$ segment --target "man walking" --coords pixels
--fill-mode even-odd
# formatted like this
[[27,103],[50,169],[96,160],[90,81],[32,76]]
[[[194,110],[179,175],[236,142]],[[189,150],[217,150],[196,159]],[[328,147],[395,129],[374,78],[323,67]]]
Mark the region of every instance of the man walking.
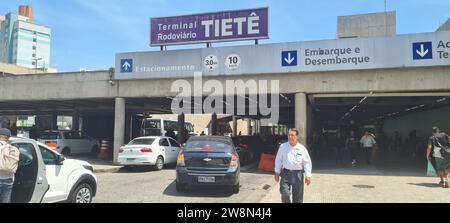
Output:
[[10,130],[1,127],[0,132],[0,203],[11,203],[11,198],[12,188],[14,180],[14,175],[17,169],[19,158],[19,150],[15,147],[11,146],[8,141],[11,134]]
[[371,164],[371,156],[373,148],[376,143],[376,142],[373,136],[367,131],[366,131],[364,136],[361,138],[360,143],[366,156],[367,164]]
[[[303,203],[304,183],[310,185],[312,176],[311,172],[312,168],[312,163],[310,157],[306,148],[298,142],[298,130],[293,128],[289,130],[288,137],[288,142],[281,145],[277,153],[275,161],[275,181],[280,183],[280,188],[281,198],[283,203],[291,203],[291,192],[292,194],[292,203]],[[304,180],[304,174],[306,175]]]
[[443,147],[447,147],[450,142],[449,136],[445,133],[440,131],[438,127],[432,127],[432,136],[429,138],[427,150],[427,160],[430,161],[431,155],[435,160],[438,173],[441,180],[439,183],[444,188],[449,188],[449,184],[448,179],[450,176],[450,162],[443,157],[442,152]]

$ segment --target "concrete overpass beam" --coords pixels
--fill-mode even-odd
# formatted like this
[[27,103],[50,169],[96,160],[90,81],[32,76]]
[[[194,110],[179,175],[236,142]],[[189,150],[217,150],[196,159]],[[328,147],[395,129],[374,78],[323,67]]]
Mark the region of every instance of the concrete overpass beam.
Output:
[[126,107],[125,102],[126,102],[125,98],[115,98],[115,111],[114,132],[114,140],[113,157],[113,161],[116,165],[117,163],[119,150],[122,145],[124,145],[125,132],[125,115],[126,117],[125,111]]

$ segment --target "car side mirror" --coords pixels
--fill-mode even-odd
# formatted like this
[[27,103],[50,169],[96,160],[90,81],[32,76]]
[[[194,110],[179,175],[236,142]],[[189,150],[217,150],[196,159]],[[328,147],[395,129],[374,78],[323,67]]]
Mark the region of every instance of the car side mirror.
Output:
[[62,155],[58,155],[57,158],[57,165],[62,165],[65,159],[66,158]]

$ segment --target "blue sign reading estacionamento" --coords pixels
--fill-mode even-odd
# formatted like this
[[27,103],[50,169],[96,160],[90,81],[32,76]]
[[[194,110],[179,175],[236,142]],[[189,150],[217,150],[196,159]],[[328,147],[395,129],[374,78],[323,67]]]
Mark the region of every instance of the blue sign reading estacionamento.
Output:
[[281,63],[283,67],[288,66],[297,66],[297,51],[282,51],[281,56]]
[[432,48],[432,42],[416,42],[412,44],[413,56],[413,60],[430,59],[434,58],[433,57]]
[[133,60],[131,59],[121,59],[120,68],[120,72],[123,73],[132,73],[133,71]]

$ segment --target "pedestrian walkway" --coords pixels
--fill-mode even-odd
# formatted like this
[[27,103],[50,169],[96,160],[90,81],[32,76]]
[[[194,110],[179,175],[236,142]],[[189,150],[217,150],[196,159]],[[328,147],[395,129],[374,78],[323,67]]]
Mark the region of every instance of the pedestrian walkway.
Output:
[[[426,177],[426,171],[418,172],[414,171],[406,172],[402,170],[397,171],[393,170],[386,171],[371,167],[364,167],[333,169],[313,171],[313,177],[311,186],[305,186],[304,202],[307,203],[430,203],[441,202],[445,203],[450,202],[450,189],[441,188],[438,184],[440,178],[432,177]],[[274,184],[266,196],[261,199],[260,203],[280,203],[281,201],[278,184]]]

